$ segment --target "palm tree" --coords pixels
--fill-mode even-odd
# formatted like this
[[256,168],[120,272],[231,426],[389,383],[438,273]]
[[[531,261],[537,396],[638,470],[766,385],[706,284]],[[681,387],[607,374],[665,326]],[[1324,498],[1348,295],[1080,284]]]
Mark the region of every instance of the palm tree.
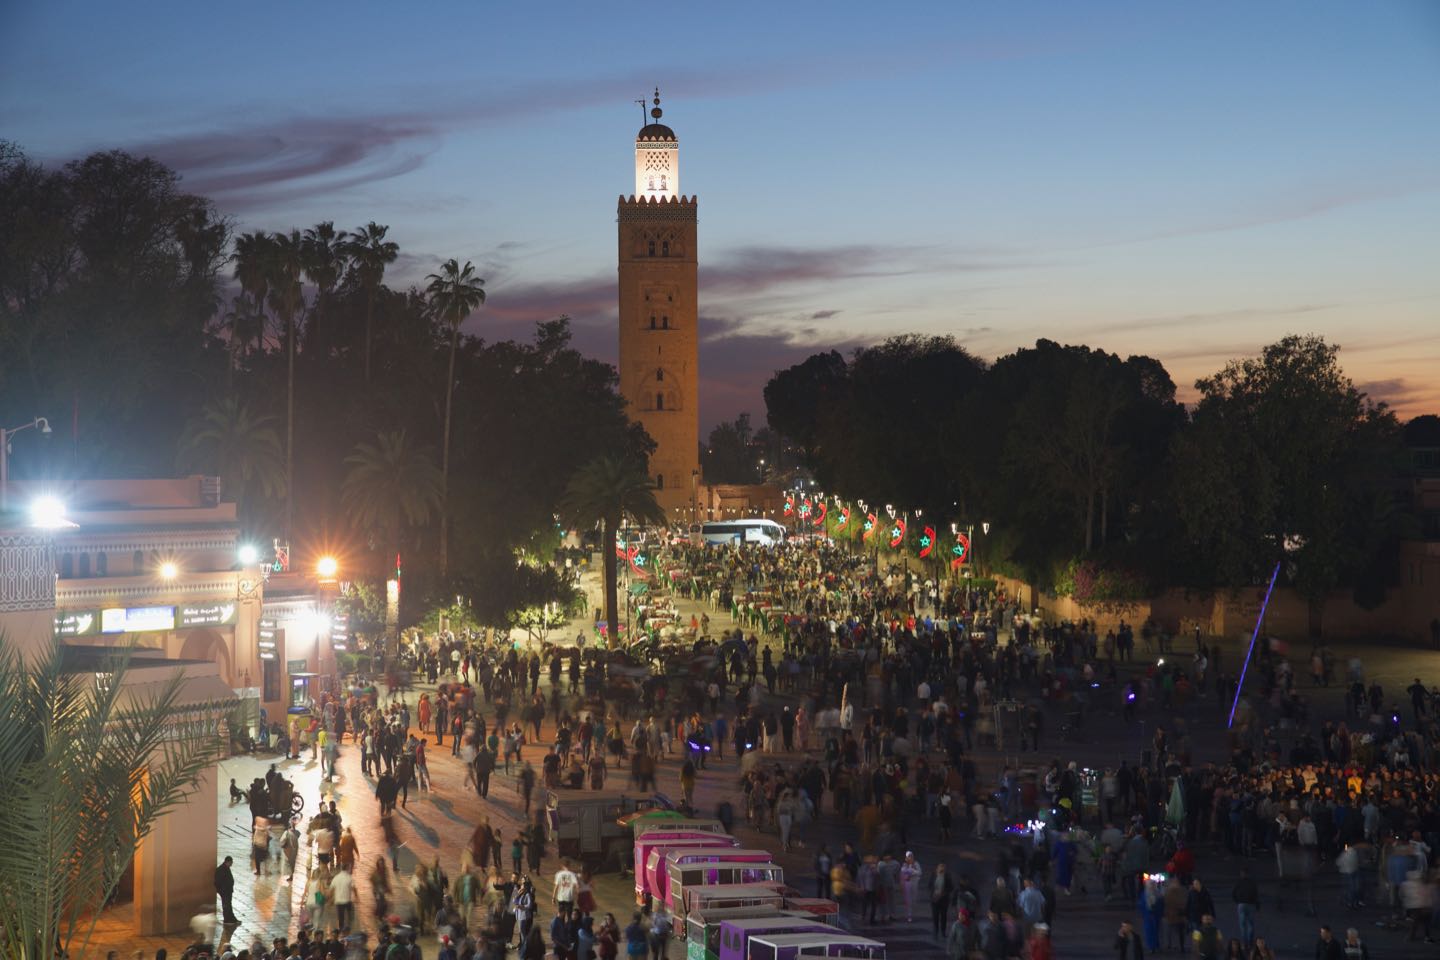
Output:
[[293,522],[294,380],[296,345],[296,319],[304,305],[301,278],[306,262],[306,247],[299,230],[292,230],[289,234],[279,233],[272,235],[267,274],[270,304],[283,324],[287,356],[287,396],[285,470],[285,503],[284,530],[288,542]]
[[345,269],[346,249],[345,233],[335,231],[333,221],[324,221],[304,231],[304,275],[317,289],[312,307],[310,322],[307,326],[307,347],[314,346],[323,351],[325,344],[328,332],[322,327],[329,317],[316,316],[328,302]]
[[426,448],[413,448],[403,430],[377,433],[373,442],[361,442],[345,460],[347,471],[341,490],[341,504],[356,529],[380,534],[386,547],[399,552],[404,528],[426,525],[440,509],[442,500],[442,476]]
[[220,704],[185,702],[183,677],[178,673],[158,684],[125,684],[128,650],[118,649],[101,664],[89,664],[82,671],[67,664],[62,646],[53,646],[39,658],[22,658],[15,646],[0,635],[0,770],[0,805],[7,813],[0,839],[0,930],[4,956],[36,960],[57,955],[56,944],[70,955],[83,955],[102,905],[112,896],[141,842],[163,815],[189,798],[194,786],[222,753],[224,739],[192,730],[177,738],[171,728],[182,710],[186,717],[218,713]]
[[248,496],[257,491],[267,498],[273,498],[285,493],[287,480],[279,437],[272,425],[275,418],[268,416],[256,416],[236,398],[231,397],[203,407],[201,413],[187,423],[181,438],[176,465],[182,470],[197,470],[221,476],[225,490],[232,491],[238,504],[246,505]]
[[261,323],[258,329],[252,328],[248,331],[254,335],[257,351],[263,347],[264,329],[264,312],[272,269],[274,246],[272,237],[263,231],[238,235],[234,242],[235,251],[232,257],[234,264],[234,278],[240,283],[242,291],[250,297]]
[[249,297],[242,293],[232,298],[230,307],[222,317],[222,326],[227,335],[228,344],[232,358],[232,368],[246,354],[252,341],[258,349],[264,334],[265,315],[263,309],[255,304]]
[[617,604],[617,574],[616,533],[627,519],[641,525],[665,523],[666,515],[656,500],[649,476],[641,466],[606,454],[585,465],[570,479],[561,503],[562,517],[576,528],[588,528],[598,522],[601,526],[603,575],[609,641],[612,645],[618,642],[619,620]]
[[369,384],[371,376],[371,352],[374,300],[383,278],[386,266],[397,259],[399,251],[398,244],[385,239],[389,227],[372,221],[345,236],[344,249],[359,282],[365,290],[366,304],[364,343],[364,383]]
[[484,280],[475,275],[472,263],[467,261],[463,268],[453,258],[442,264],[440,273],[427,275],[428,304],[433,316],[447,324],[451,333],[445,402],[442,462],[442,497],[440,523],[440,563],[442,580],[448,570],[448,473],[450,458],[452,405],[455,374],[454,370],[460,329],[462,322],[485,301]]

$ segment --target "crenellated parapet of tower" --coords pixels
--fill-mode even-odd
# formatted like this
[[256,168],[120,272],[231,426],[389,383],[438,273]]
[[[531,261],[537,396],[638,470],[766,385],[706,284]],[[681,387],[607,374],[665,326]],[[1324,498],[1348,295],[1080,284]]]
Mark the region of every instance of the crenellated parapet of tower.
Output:
[[699,197],[682,195],[677,197],[664,196],[660,197],[637,197],[633,195],[619,195],[619,204],[630,204],[655,206],[664,205],[695,206]]
[[618,204],[619,218],[623,220],[674,220],[695,219],[698,211],[696,196],[663,197],[641,197],[620,195]]

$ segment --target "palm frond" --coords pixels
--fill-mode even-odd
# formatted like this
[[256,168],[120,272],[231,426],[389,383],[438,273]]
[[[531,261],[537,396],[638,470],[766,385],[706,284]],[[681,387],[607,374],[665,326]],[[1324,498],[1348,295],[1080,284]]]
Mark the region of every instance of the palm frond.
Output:
[[181,704],[185,680],[178,673],[149,690],[125,685],[131,651],[117,650],[101,664],[106,683],[92,674],[67,671],[58,646],[34,662],[24,662],[4,637],[0,636],[0,769],[0,807],[7,815],[0,833],[0,928],[12,956],[49,956],[56,941],[74,947],[78,923],[110,897],[139,845],[161,816],[181,802],[219,756],[226,741],[220,735],[174,738],[171,724],[178,710],[218,713],[219,704]]

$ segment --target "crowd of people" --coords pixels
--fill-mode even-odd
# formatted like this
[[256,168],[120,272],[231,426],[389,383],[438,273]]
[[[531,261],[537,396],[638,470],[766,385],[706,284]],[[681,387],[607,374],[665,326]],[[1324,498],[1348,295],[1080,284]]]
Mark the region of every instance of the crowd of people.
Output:
[[[1350,662],[1343,715],[1314,710],[1282,647],[1260,649],[1222,757],[1205,729],[1230,708],[1238,665],[1215,644],[1167,634],[1153,624],[1042,623],[999,584],[949,584],[819,542],[765,549],[716,550],[680,544],[661,551],[654,566],[670,573],[675,591],[707,604],[669,644],[664,670],[642,677],[586,639],[527,655],[460,637],[416,646],[409,663],[436,687],[413,702],[361,688],[321,701],[309,724],[283,731],[293,753],[309,748],[329,776],[347,732],[374,787],[386,850],[367,873],[373,908],[388,959],[411,932],[446,936],[456,957],[502,957],[506,947],[573,960],[651,952],[664,914],[639,916],[622,930],[610,914],[597,919],[587,874],[561,867],[576,883],[542,931],[534,884],[547,850],[541,791],[599,790],[623,773],[638,790],[674,783],[682,808],[693,809],[698,771],[734,760],[748,827],[773,834],[780,851],[812,849],[816,894],[838,899],[849,922],[864,926],[913,921],[917,905],[952,958],[1047,960],[1063,942],[1068,898],[1133,905],[1133,919],[1115,935],[1120,960],[1182,946],[1202,957],[1272,957],[1257,916],[1266,901],[1321,913],[1338,906],[1424,941],[1436,935],[1436,845],[1440,843],[1439,695],[1417,679],[1404,690],[1408,711]],[[444,750],[466,768],[465,785],[485,797],[497,769],[513,784],[525,817],[509,838],[483,820],[451,878],[437,858],[399,873],[397,811],[429,787],[427,750]],[[353,842],[347,855],[337,810],[324,809],[305,831],[316,859],[305,895],[308,927],[283,949],[323,957],[336,941],[319,930],[356,934]],[[1091,769],[1061,758],[1088,724],[1117,722],[1134,730],[1108,764]],[[293,830],[263,831],[256,827],[256,869],[265,870],[272,838],[280,870],[294,874]],[[1221,873],[1221,851],[1246,865],[1222,909],[1209,885]],[[1359,933],[1326,931],[1316,956],[1360,956]],[[1332,685],[1336,665],[1326,649],[1316,648],[1310,686]],[[1342,904],[1316,903],[1327,875],[1342,878]],[[739,627],[710,637],[710,614],[723,610]],[[722,799],[714,813],[729,830],[737,811]],[[555,734],[540,742],[547,716]]]

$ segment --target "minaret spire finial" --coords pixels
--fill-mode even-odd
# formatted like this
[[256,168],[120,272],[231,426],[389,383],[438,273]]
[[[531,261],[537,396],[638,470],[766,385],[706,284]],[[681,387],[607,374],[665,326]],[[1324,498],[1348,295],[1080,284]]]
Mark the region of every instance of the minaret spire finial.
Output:
[[657,123],[662,116],[663,112],[660,107],[661,101],[657,85],[655,89],[653,102],[655,107],[649,112],[651,116]]

